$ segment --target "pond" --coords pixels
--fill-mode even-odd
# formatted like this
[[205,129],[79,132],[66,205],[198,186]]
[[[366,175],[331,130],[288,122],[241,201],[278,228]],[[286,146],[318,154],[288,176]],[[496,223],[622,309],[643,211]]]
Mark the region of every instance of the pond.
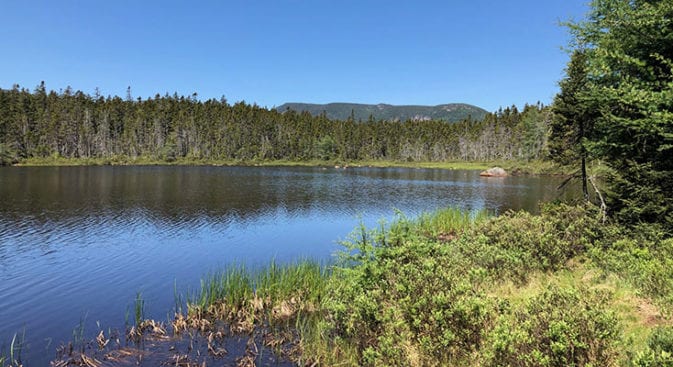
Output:
[[477,171],[394,168],[353,168],[164,166],[102,167],[0,167],[0,350],[6,351],[15,333],[26,334],[22,353],[24,365],[48,365],[56,347],[73,339],[73,330],[83,327],[85,336],[94,337],[100,329],[116,328],[123,329],[126,315],[139,291],[145,301],[147,316],[167,321],[175,304],[175,294],[196,290],[202,277],[232,264],[244,264],[250,267],[262,266],[273,260],[280,263],[309,258],[328,262],[339,245],[360,222],[373,227],[382,219],[392,220],[397,210],[409,216],[442,207],[453,206],[468,209],[485,209],[497,213],[512,209],[537,210],[538,202],[556,199],[560,177],[531,177],[480,178]]

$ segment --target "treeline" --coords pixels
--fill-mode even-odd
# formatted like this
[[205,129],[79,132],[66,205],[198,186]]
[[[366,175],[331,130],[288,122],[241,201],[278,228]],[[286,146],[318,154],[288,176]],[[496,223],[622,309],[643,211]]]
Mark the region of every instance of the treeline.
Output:
[[169,161],[182,157],[196,159],[227,160],[366,160],[419,161],[536,159],[544,155],[551,116],[550,108],[538,104],[525,106],[521,112],[515,106],[499,110],[478,121],[469,118],[457,123],[438,121],[412,121],[398,122],[382,121],[330,120],[324,114],[319,116],[291,111],[280,112],[241,102],[230,104],[225,99],[201,101],[196,96],[160,95],[145,100],[132,98],[129,88],[126,98],[101,96],[97,91],[93,96],[68,88],[61,92],[48,91],[42,83],[32,91],[15,85],[11,90],[0,90],[0,149],[5,161],[36,157],[58,156],[66,158],[147,157]]

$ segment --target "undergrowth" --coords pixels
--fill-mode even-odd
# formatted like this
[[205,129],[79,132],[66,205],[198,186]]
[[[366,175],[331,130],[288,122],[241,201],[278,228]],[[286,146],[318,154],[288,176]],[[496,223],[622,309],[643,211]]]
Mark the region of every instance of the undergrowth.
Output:
[[[397,365],[408,366],[441,365],[524,366],[598,366],[628,364],[659,358],[667,352],[649,346],[644,352],[637,340],[645,340],[655,325],[668,325],[668,318],[662,312],[669,303],[673,266],[669,266],[671,239],[657,238],[655,230],[638,240],[603,219],[595,207],[554,204],[543,207],[539,216],[523,212],[510,212],[498,217],[489,217],[483,213],[467,213],[449,209],[411,220],[402,216],[387,228],[370,230],[360,227],[344,245],[340,263],[334,269],[323,306],[326,319],[322,334],[341,345],[348,345],[358,365]],[[638,250],[630,254],[619,247],[623,241],[639,243]],[[642,315],[641,303],[649,304],[649,300],[656,302],[650,315]],[[558,282],[567,272],[585,275],[568,277],[566,283]],[[331,359],[328,347],[321,351]],[[612,276],[620,278],[615,286]]]

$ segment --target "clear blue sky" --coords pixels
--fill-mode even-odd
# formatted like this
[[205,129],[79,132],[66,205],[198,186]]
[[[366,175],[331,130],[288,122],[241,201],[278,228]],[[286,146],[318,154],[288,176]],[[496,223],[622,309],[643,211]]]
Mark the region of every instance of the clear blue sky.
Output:
[[196,91],[201,99],[225,97],[231,102],[240,101],[271,107],[287,102],[327,103],[338,102],[409,104],[471,103],[492,111],[502,106],[551,101],[569,57],[561,48],[567,44],[568,36],[560,21],[581,19],[587,10],[587,0],[487,0],[425,1],[357,0],[173,1],[7,1],[0,3],[0,88],[10,88],[14,83],[32,89],[43,79],[49,89],[61,89],[67,86],[92,94],[98,86],[103,94],[125,96],[127,86],[131,86],[134,97],[177,92],[188,96]]

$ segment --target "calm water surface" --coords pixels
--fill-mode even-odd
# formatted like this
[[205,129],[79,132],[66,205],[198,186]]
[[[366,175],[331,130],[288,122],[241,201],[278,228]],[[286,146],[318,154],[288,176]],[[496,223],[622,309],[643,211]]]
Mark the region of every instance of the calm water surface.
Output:
[[381,218],[392,218],[395,208],[411,215],[441,207],[451,206],[500,212],[510,209],[536,210],[537,201],[555,199],[559,179],[547,177],[480,178],[476,171],[387,168],[331,168],[153,167],[70,167],[0,168],[0,349],[8,347],[14,333],[25,331],[26,343],[23,353],[25,365],[46,365],[54,356],[55,347],[72,339],[72,332],[83,320],[86,336],[93,337],[102,328],[123,328],[126,310],[132,307],[136,293],[142,291],[149,317],[166,320],[174,303],[174,287],[183,292],[196,289],[202,276],[233,263],[261,266],[273,259],[281,263],[306,258],[328,261],[338,245],[359,222],[374,226]]

